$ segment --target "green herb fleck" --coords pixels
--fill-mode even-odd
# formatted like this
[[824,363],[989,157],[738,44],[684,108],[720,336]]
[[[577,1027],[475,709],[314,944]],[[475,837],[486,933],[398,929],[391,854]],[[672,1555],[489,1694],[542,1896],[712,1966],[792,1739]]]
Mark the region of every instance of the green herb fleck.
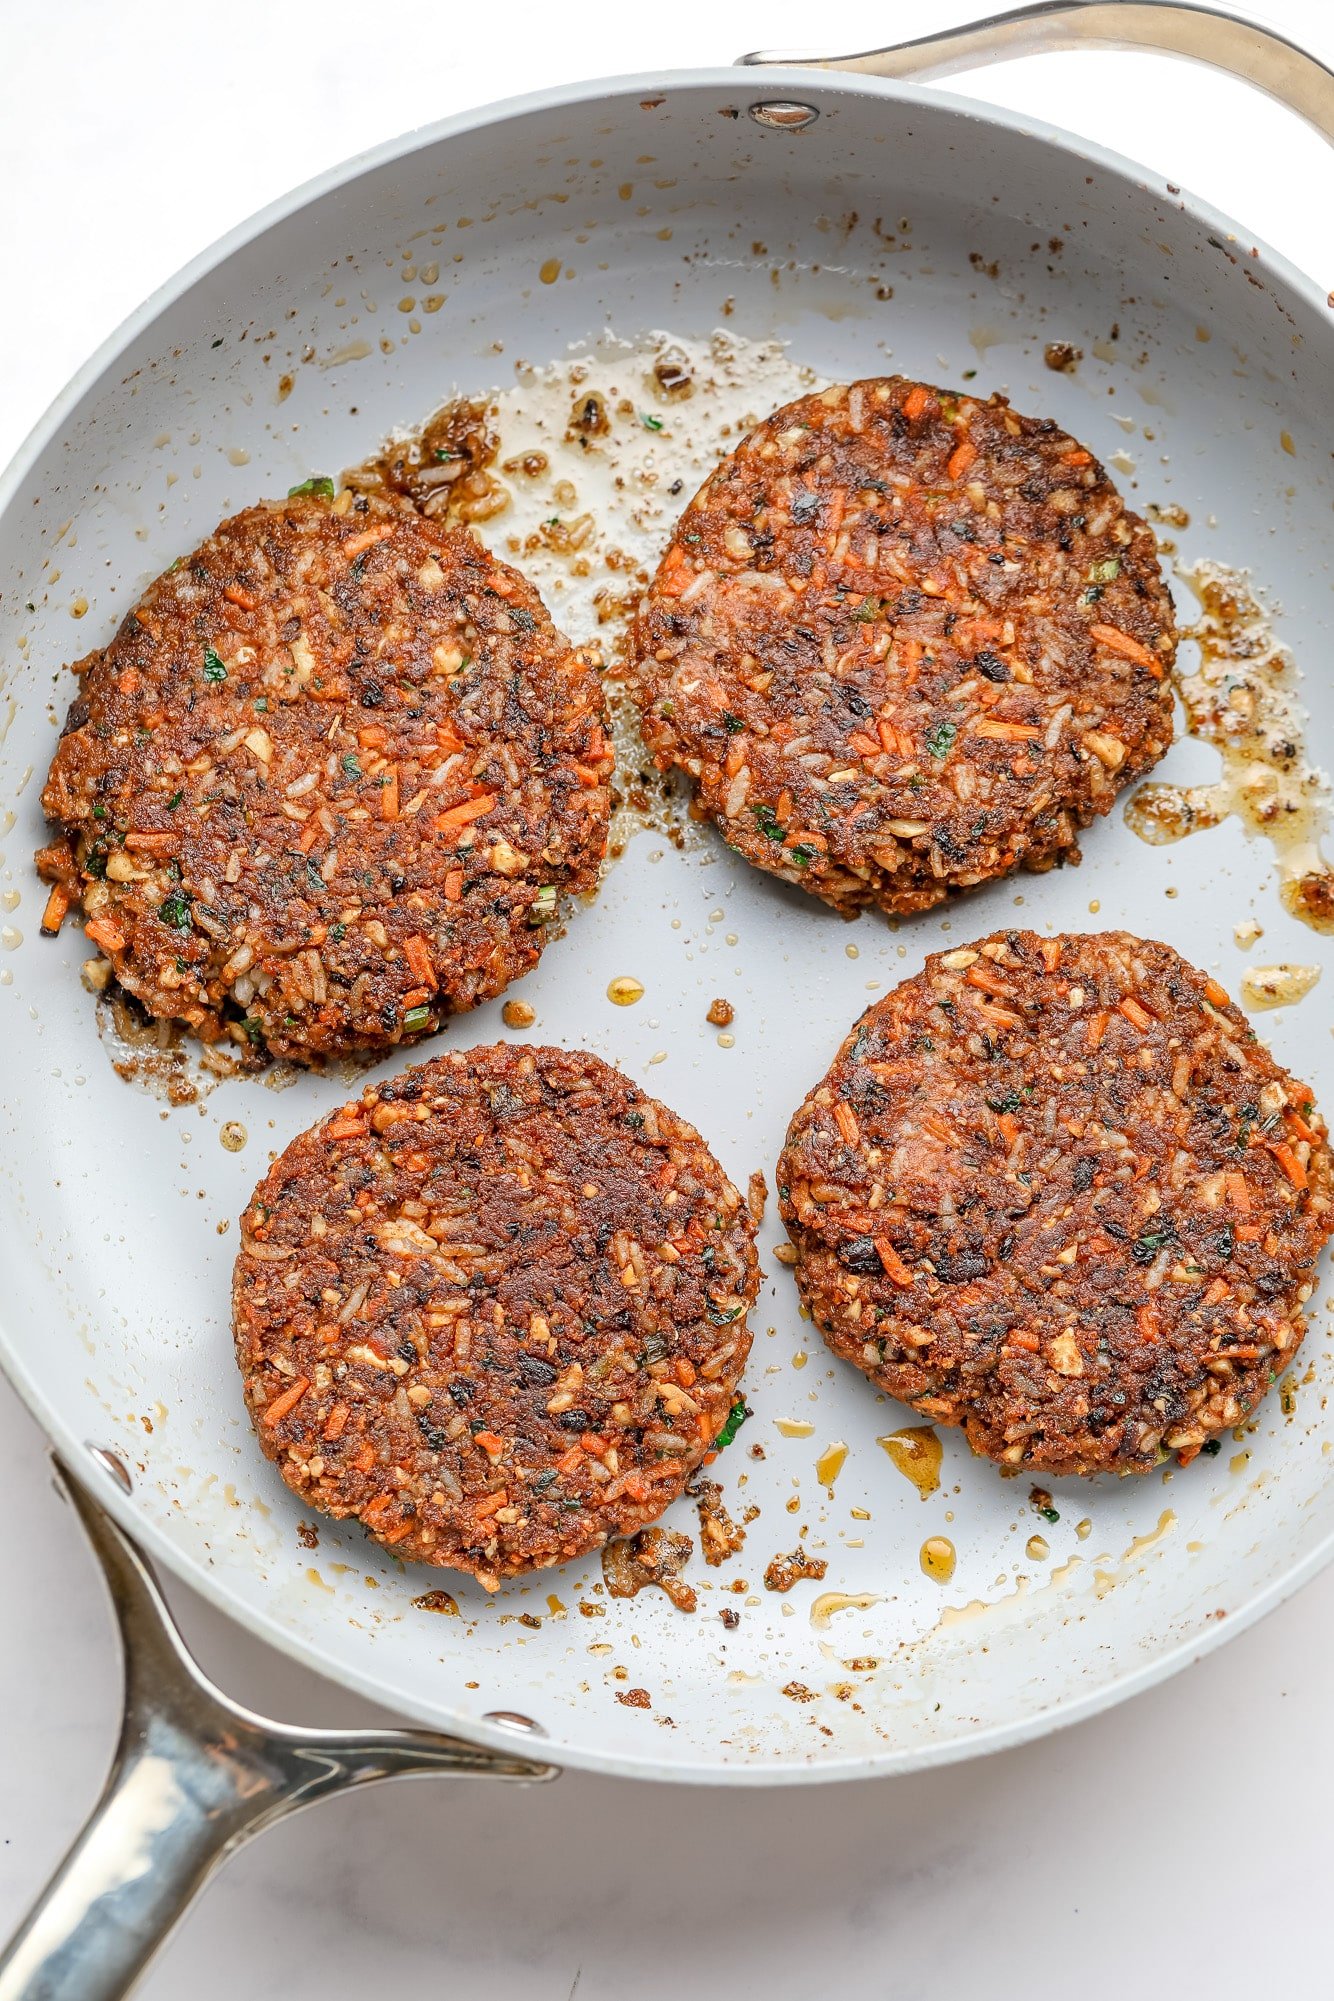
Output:
[[342,767],[345,774],[352,778],[360,778],[363,774],[361,765],[356,755],[351,752],[345,752],[342,758]]
[[958,726],[955,722],[947,720],[935,725],[927,734],[925,740],[926,749],[933,758],[942,759],[947,755],[957,735]]
[[1217,1456],[1221,1449],[1221,1441],[1217,1438],[1210,1438],[1201,1445],[1200,1450],[1202,1454],[1210,1456]]
[[183,791],[178,790],[170,797],[166,803],[166,810],[173,811],[178,808],[183,798]]
[[734,734],[742,732],[745,727],[743,720],[730,712],[725,712],[723,718],[724,727],[728,734]]
[[539,925],[550,921],[556,914],[557,893],[554,885],[544,885],[539,888],[528,913],[528,921],[530,925]]
[[336,922],[329,929],[328,936],[330,941],[335,943],[340,942],[346,936],[347,926],[342,920]]
[[867,596],[853,615],[855,622],[869,622],[878,616],[882,608],[882,602],[880,598]]
[[212,646],[205,646],[204,654],[203,678],[210,683],[220,683],[227,679],[227,666]]
[[426,1005],[418,1005],[408,1010],[403,1017],[403,1025],[405,1029],[413,1030],[423,1027],[430,1021],[430,1008]]
[[1039,1511],[1043,1518],[1051,1524],[1059,1523],[1060,1518],[1059,1511],[1053,1506],[1044,1506]]
[[1088,570],[1089,581],[1096,583],[1107,583],[1116,578],[1120,573],[1121,566],[1119,558],[1114,557],[1094,564]]
[[335,492],[334,480],[327,476],[312,476],[300,484],[289,489],[288,498],[303,495],[316,495],[333,499]]
[[752,807],[752,811],[756,819],[759,831],[767,838],[776,843],[781,843],[784,838],[784,831],[776,816],[773,807],[767,804],[759,804]]
[[740,1428],[752,1414],[742,1397],[737,1397],[732,1403],[728,1416],[713,1442],[714,1450],[722,1450],[732,1442]]
[[651,414],[640,412],[641,420],[644,427],[652,432],[661,432],[663,428],[663,419]]
[[187,930],[192,926],[188,899],[178,890],[169,896],[159,905],[158,914],[162,922],[179,930]]

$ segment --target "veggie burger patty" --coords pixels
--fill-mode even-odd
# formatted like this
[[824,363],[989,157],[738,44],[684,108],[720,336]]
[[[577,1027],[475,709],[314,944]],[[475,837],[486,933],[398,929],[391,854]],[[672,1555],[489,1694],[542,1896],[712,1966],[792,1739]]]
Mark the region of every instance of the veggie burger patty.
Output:
[[406,1557],[474,1572],[489,1589],[502,1577],[566,1561],[653,1521],[678,1494],[727,1421],[751,1339],[745,1318],[759,1286],[752,1222],[739,1195],[695,1130],[598,1058],[581,1052],[501,1045],[450,1054],[366,1091],[293,1142],[275,1163],[246,1210],[234,1280],[235,1336],[246,1396],[262,1447],[303,1502],[336,1516],[355,1516],[375,1538]]
[[962,1425],[972,1448],[1007,1465],[1061,1474],[1148,1470],[1170,1449],[1187,1460],[1220,1431],[1243,1420],[1299,1346],[1316,1262],[1334,1221],[1334,1164],[1309,1092],[1274,1062],[1218,984],[1166,946],[1119,933],[1041,938],[1030,932],[1004,932],[940,955],[862,1015],[827,1074],[794,1116],[777,1175],[783,1216],[798,1253],[798,1288],[831,1348],[933,1421]]
[[716,470],[686,510],[637,617],[629,676],[657,762],[691,774],[702,805],[743,856],[849,912],[867,904],[908,913],[1021,865],[1037,871],[1078,856],[1078,830],[1108,809],[1121,786],[1153,765],[1170,744],[1174,615],[1150,528],[1128,511],[1098,461],[1050,421],[1018,416],[1001,397],[984,401],[894,377],[832,388],[788,404],[754,430]]
[[443,1016],[489,999],[536,962],[560,893],[593,888],[608,835],[611,761],[598,674],[557,632],[531,585],[463,532],[342,495],[304,492],[239,513],[149,588],[107,647],[76,666],[81,679],[42,797],[65,836],[38,858],[55,885],[47,929],[70,901],[82,902],[88,936],[152,1015],[180,1020],[207,1042],[224,1038],[296,1061],[414,1041],[437,1028]]

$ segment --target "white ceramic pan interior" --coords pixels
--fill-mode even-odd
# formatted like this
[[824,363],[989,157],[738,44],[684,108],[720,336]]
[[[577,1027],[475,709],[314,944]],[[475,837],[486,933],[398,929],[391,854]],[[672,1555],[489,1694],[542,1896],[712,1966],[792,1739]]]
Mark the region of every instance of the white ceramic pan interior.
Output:
[[[714,72],[587,87],[442,125],[330,177],[212,252],[141,314],[46,421],[6,487],[0,530],[0,807],[3,811],[0,1166],[5,1364],[54,1439],[148,1551],[279,1647],[414,1718],[498,1745],[515,1741],[496,1711],[532,1718],[556,1761],[621,1772],[761,1780],[908,1768],[1001,1743],[1096,1708],[1182,1663],[1290,1590],[1330,1553],[1333,1359],[1324,1275],[1292,1391],[1214,1458],[1138,1480],[1052,1483],[1056,1522],[946,1433],[941,1487],[924,1501],[875,1440],[913,1420],[824,1353],[771,1249],[782,1235],[771,1205],[746,1392],[755,1416],[717,1465],[733,1514],[756,1507],[744,1550],[719,1571],[693,1559],[694,1617],[655,1591],[609,1599],[596,1559],[488,1594],[462,1578],[408,1570],[352,1528],[320,1523],[316,1549],[298,1533],[307,1518],[257,1450],[241,1406],[227,1314],[237,1215],[272,1154],[349,1090],[338,1078],[232,1082],[181,1109],[116,1076],[78,972],[89,951],[76,926],[39,938],[40,784],[71,689],[67,661],[107,639],[146,582],[236,508],[347,464],[457,391],[488,392],[584,343],[668,333],[783,342],[792,361],[832,379],[892,370],[1009,394],[1020,410],[1049,413],[1109,463],[1135,504],[1185,509],[1180,552],[1250,569],[1295,660],[1315,754],[1334,741],[1330,674],[1334,337],[1313,289],[1231,226],[1125,164],[943,95],[868,82]],[[641,830],[522,990],[544,1040],[595,1049],[697,1124],[737,1182],[774,1166],[788,1118],[861,1008],[938,949],[1012,922],[1046,930],[1122,927],[1168,940],[1235,992],[1248,962],[1325,965],[1325,979],[1304,1002],[1256,1018],[1274,1053],[1334,1105],[1330,944],[1282,909],[1270,849],[1232,821],[1166,848],[1143,845],[1118,811],[1087,834],[1083,867],[1003,883],[897,929],[869,916],[853,925],[742,865],[711,833],[673,844]],[[765,1563],[801,1540],[829,1569],[783,1598],[763,1588]],[[821,114],[806,130],[765,130],[746,114],[758,96],[797,98]],[[454,1023],[441,1047],[504,1035],[498,1003]],[[1215,754],[1184,739],[1158,776],[1209,778]],[[924,1575],[918,1552],[931,1535],[958,1551],[948,1584]],[[735,1002],[734,1047],[704,1020],[715,994]],[[458,1618],[417,1608],[414,1596],[444,1584],[457,1596]],[[637,1007],[611,1006],[607,983],[628,974],[645,985]],[[1073,375],[1043,365],[1052,340],[1084,350]],[[118,1453],[133,1482],[125,1496],[87,1447]],[[816,1462],[839,1441],[847,1460],[828,1486]],[[654,442],[670,481],[677,417]],[[1243,954],[1233,927],[1249,916],[1264,937]],[[240,1153],[219,1143],[229,1120],[249,1134]],[[698,1534],[688,1500],[669,1519]]]

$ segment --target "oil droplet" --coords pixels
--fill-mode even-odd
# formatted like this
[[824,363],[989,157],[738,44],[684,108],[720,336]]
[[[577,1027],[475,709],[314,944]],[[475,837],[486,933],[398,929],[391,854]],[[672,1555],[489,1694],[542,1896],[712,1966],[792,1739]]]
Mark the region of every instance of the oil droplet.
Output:
[[512,1029],[524,1029],[532,1026],[536,1020],[536,1012],[532,1005],[520,1000],[512,999],[507,1001],[502,1009],[502,1018],[506,1026]]
[[897,1469],[914,1485],[924,1500],[939,1487],[943,1447],[936,1432],[928,1426],[905,1428],[877,1439],[877,1443],[884,1449]]
[[234,1153],[243,1150],[248,1141],[248,1131],[240,1121],[230,1120],[222,1125],[219,1136],[223,1149]]
[[240,467],[249,464],[251,456],[249,450],[240,446],[234,446],[228,450],[226,455],[230,464],[236,467]]
[[1094,899],[1089,902],[1088,909],[1090,914],[1099,914],[1101,907],[1100,900]]
[[11,912],[17,908],[21,901],[21,892],[16,889],[9,889],[0,894],[0,903],[6,911]]
[[1231,1456],[1229,1463],[1229,1471],[1235,1475],[1241,1473],[1248,1464],[1251,1456],[1250,1451],[1242,1451]]
[[317,1568],[311,1567],[306,1570],[306,1575],[308,1583],[334,1596],[334,1586],[325,1579]]
[[879,1594],[852,1594],[836,1591],[828,1591],[818,1595],[810,1606],[810,1624],[816,1630],[828,1630],[832,1616],[838,1612],[850,1609],[866,1609],[881,1601]]
[[1284,453],[1296,457],[1296,448],[1290,432],[1283,428],[1280,432],[1280,443]]
[[1319,981],[1320,966],[1282,962],[1270,966],[1245,968],[1241,983],[1241,997],[1244,1005],[1251,1011],[1264,1011],[1294,1004],[1304,998]]
[[1162,1512],[1154,1529],[1143,1535],[1133,1538],[1122,1556],[1121,1561],[1125,1563],[1156,1545],[1169,1533],[1177,1518],[1173,1510],[1169,1509]]
[[78,596],[72,602],[69,608],[71,617],[75,619],[82,619],[86,614],[89,608],[88,601],[85,596]]
[[1088,1518],[1084,1518],[1076,1524],[1076,1535],[1081,1540],[1087,1539],[1091,1532],[1093,1522]]
[[934,1581],[944,1585],[953,1577],[956,1563],[956,1551],[951,1541],[944,1537],[934,1536],[923,1542],[919,1555],[920,1566],[923,1572]]
[[561,268],[561,260],[557,257],[553,257],[544,261],[539,268],[539,278],[543,284],[554,284],[559,277]]
[[809,1357],[807,1352],[803,1350],[797,1350],[792,1357],[792,1365],[794,1369],[802,1369],[807,1366]]
[[631,976],[618,976],[609,983],[606,990],[608,999],[617,1006],[626,1007],[637,1003],[643,996],[645,990],[643,984]]
[[1263,935],[1263,928],[1252,916],[1239,921],[1234,927],[1234,941],[1239,948],[1245,950]]
[[1048,1543],[1041,1535],[1035,1534],[1028,1539],[1025,1548],[1025,1553],[1029,1560],[1036,1562],[1046,1559],[1050,1552]]
[[813,1423],[802,1420],[788,1419],[773,1420],[776,1428],[782,1436],[804,1438],[812,1435],[815,1428]]
[[17,927],[6,925],[0,928],[0,944],[7,950],[14,950],[23,943],[23,934]]
[[854,944],[845,945],[845,954],[849,959],[854,960],[859,957],[859,948]]
[[417,1608],[450,1616],[459,1616],[459,1607],[452,1594],[445,1590],[436,1588],[413,1598],[412,1603]]
[[837,1441],[830,1444],[816,1461],[816,1474],[822,1484],[832,1488],[846,1461],[848,1454],[848,1446],[843,1441]]
[[558,1616],[566,1613],[568,1609],[555,1593],[547,1595],[547,1603],[549,1611],[552,1616]]

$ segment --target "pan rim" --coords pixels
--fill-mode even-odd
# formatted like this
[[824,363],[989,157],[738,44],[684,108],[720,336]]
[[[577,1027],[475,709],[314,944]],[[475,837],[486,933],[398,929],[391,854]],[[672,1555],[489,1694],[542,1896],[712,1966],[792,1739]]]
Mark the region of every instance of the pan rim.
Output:
[[[353,154],[281,195],[213,241],[150,293],[96,348],[33,425],[0,476],[0,519],[7,515],[21,485],[84,396],[113,367],[133,341],[228,257],[276,226],[364,175],[442,141],[543,112],[677,89],[714,89],[752,98],[798,87],[804,94],[917,104],[1057,150],[1144,195],[1157,194],[1210,230],[1247,246],[1249,269],[1320,318],[1331,304],[1314,279],[1211,204],[1119,153],[1048,122],[935,87],[788,65],[756,71],[717,66],[581,80],[466,109]],[[583,1744],[554,1746],[545,1738],[532,1740],[532,1748],[561,1766],[609,1776],[687,1784],[762,1786],[831,1782],[906,1774],[1000,1751],[1087,1719],[1175,1674],[1276,1609],[1334,1559],[1334,1531],[1239,1608],[1165,1653],[1075,1698],[941,1742],[807,1762],[660,1761]],[[517,1742],[513,1730],[446,1706],[435,1707],[354,1663],[332,1662],[317,1643],[300,1638],[265,1608],[242,1603],[217,1572],[188,1553],[108,1477],[96,1498],[146,1554],[227,1616],[320,1677],[429,1728],[443,1729],[511,1755]],[[87,1444],[37,1385],[0,1322],[0,1367],[44,1432],[81,1474],[87,1458]]]

